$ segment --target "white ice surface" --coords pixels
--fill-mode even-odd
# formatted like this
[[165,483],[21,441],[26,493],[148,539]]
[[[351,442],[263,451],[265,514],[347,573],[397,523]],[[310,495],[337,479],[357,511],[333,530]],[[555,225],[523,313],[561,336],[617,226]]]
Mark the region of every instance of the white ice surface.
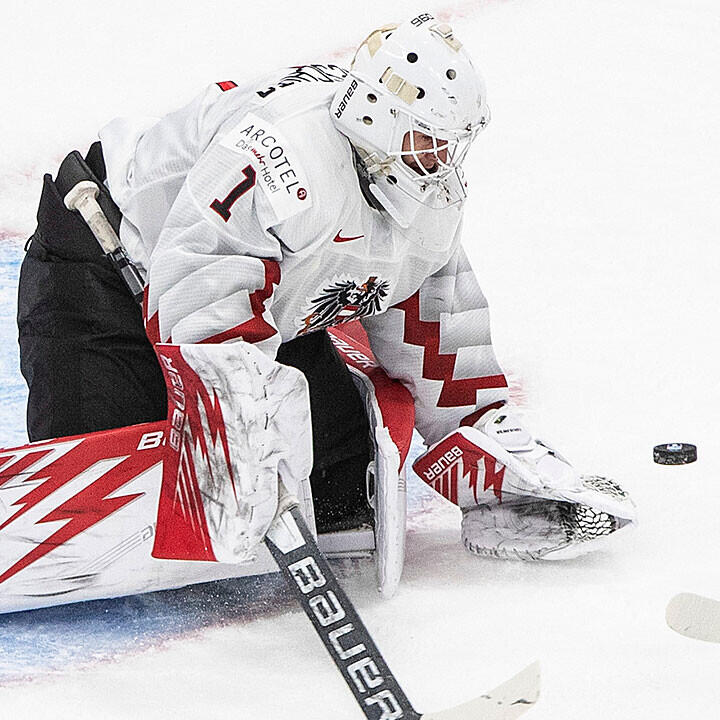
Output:
[[[397,596],[385,602],[375,593],[369,564],[341,568],[342,581],[409,697],[421,711],[451,706],[494,686],[537,657],[543,664],[543,691],[532,720],[715,718],[720,701],[718,647],[682,638],[664,626],[665,603],[677,592],[692,591],[720,599],[719,331],[717,293],[720,261],[720,10],[713,0],[482,0],[426,4],[450,20],[486,75],[494,119],[467,161],[471,188],[465,244],[491,304],[494,339],[502,362],[522,379],[522,391],[537,425],[578,467],[615,476],[634,494],[642,521],[635,535],[616,550],[561,564],[523,565],[480,560],[465,554],[459,543],[457,511],[414,489],[406,571]],[[161,112],[183,102],[205,83],[285,64],[327,60],[347,62],[350,48],[373,27],[423,8],[413,1],[312,3],[175,2],[70,3],[6,0],[0,34],[0,261],[31,231],[40,178],[72,147],[86,148],[100,125],[117,114]],[[362,717],[302,614],[285,598],[278,608],[247,610],[108,661],[33,673],[33,681],[0,685],[1,716],[12,720],[126,718],[348,719]],[[20,438],[22,396],[13,346],[13,278],[1,275],[4,446]],[[699,460],[686,468],[653,465],[652,445],[672,441],[697,443]],[[14,625],[0,621],[0,652],[11,666]],[[72,616],[71,633],[81,638],[85,627],[81,610]]]

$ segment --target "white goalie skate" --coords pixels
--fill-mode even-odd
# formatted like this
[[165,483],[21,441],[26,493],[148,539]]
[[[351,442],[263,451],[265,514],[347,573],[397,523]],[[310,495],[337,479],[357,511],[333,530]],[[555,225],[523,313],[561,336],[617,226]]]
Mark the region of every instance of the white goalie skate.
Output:
[[614,481],[600,476],[579,474],[570,463],[524,428],[511,408],[503,407],[486,412],[475,426],[460,428],[430,448],[414,465],[416,472],[430,485],[463,509],[462,540],[467,550],[480,556],[527,560],[568,559],[599,548],[618,531],[632,525],[636,519],[635,507],[628,494]]

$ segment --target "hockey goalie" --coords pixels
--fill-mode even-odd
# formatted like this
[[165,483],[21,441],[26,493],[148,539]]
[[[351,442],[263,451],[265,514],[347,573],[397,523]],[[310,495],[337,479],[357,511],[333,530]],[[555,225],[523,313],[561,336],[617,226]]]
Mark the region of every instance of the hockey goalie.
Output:
[[[103,128],[85,156],[71,152],[53,177],[46,174],[34,232],[21,269],[18,316],[22,371],[28,383],[28,446],[2,451],[0,464],[0,611],[137,592],[273,569],[262,542],[274,520],[282,488],[295,495],[329,553],[376,549],[380,589],[390,593],[399,580],[404,540],[404,465],[414,427],[429,448],[413,463],[418,476],[462,510],[461,535],[465,549],[480,556],[534,560],[573,557],[634,522],[634,504],[615,481],[582,472],[529,432],[508,401],[508,384],[491,345],[487,304],[460,242],[467,188],[461,167],[473,142],[490,121],[484,83],[451,27],[426,13],[372,32],[360,45],[348,70],[333,64],[306,65],[211,84],[189,104],[160,118],[118,118]],[[124,248],[123,262],[113,264],[90,222],[67,200],[83,181],[96,189],[98,207]],[[141,280],[142,308],[124,278],[130,267]],[[465,229],[466,242],[483,243],[477,229]]]

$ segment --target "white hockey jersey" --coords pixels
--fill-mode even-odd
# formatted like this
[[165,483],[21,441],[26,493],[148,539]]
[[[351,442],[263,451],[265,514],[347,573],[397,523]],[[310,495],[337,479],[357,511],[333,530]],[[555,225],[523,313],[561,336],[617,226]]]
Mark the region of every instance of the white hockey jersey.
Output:
[[409,229],[400,228],[386,213],[371,207],[362,194],[349,141],[335,128],[328,107],[339,81],[347,72],[335,65],[309,65],[287,69],[253,81],[216,83],[183,108],[160,119],[116,119],[100,132],[108,173],[107,186],[124,215],[120,236],[132,258],[147,271],[146,326],[150,340],[177,343],[227,342],[241,339],[256,344],[273,358],[280,344],[304,334],[360,318],[378,361],[390,375],[406,384],[415,398],[418,429],[431,444],[482,408],[507,398],[507,384],[491,346],[487,304],[460,245],[461,206],[434,210],[421,207]]

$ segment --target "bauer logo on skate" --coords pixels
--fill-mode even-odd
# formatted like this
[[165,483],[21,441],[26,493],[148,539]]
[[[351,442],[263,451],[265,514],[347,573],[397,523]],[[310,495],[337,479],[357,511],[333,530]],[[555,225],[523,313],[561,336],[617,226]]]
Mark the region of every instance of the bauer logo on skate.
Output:
[[336,594],[331,590],[321,590],[328,584],[326,579],[312,556],[308,556],[288,565],[288,569],[303,594],[310,595],[308,603],[316,620],[327,636],[326,647],[331,648],[341,669],[351,680],[358,692],[362,694],[374,692],[363,699],[366,706],[376,705],[381,712],[377,720],[399,720],[404,717],[404,713],[398,701],[389,688],[383,686],[386,682],[363,642],[359,641],[358,634],[352,622],[343,622],[347,614]]
[[[478,489],[482,480],[482,492],[492,489],[494,496],[501,500],[501,495],[505,466],[497,462],[494,457],[468,440],[458,432],[451,435],[415,462],[413,468],[418,475],[438,492],[453,503],[458,504],[458,492],[466,489],[472,491],[474,501],[478,503]],[[464,482],[459,486],[460,477]]]

